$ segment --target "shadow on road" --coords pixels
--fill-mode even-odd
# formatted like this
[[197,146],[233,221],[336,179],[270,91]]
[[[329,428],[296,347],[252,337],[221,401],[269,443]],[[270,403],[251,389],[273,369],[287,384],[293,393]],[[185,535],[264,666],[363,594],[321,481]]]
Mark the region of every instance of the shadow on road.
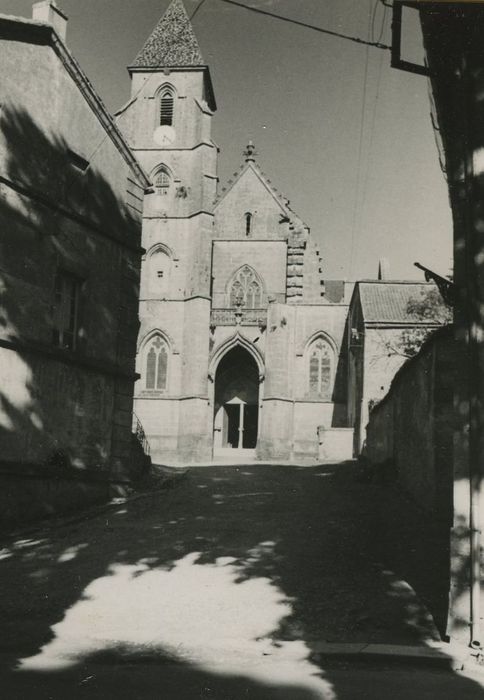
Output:
[[[375,695],[354,695],[343,681],[344,673],[323,669],[312,653],[316,641],[419,644],[437,635],[432,619],[407,584],[373,558],[374,507],[372,486],[354,482],[351,465],[307,467],[250,466],[193,468],[188,479],[172,491],[131,501],[86,521],[46,523],[27,534],[11,536],[0,552],[2,568],[1,598],[2,640],[0,644],[10,698],[64,698],[67,686],[72,697],[163,698],[289,698],[297,700],[379,697]],[[459,676],[449,676],[456,687],[455,698],[478,697],[483,689]]]

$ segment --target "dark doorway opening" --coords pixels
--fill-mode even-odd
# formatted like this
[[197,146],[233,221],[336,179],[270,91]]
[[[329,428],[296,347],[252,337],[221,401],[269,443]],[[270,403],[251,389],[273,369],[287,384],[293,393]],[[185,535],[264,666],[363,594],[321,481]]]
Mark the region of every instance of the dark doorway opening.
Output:
[[231,350],[223,357],[218,366],[215,378],[214,442],[215,449],[220,448],[245,449],[255,449],[257,445],[259,414],[259,370],[257,364],[251,354],[242,347],[238,346]]

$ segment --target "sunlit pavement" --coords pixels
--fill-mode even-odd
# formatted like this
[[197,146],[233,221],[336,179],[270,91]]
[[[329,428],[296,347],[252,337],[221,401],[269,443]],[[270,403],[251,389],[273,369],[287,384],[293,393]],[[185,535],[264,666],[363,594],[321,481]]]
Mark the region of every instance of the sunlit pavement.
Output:
[[1,698],[158,698],[179,700],[185,698],[326,700],[348,698],[409,697],[478,698],[484,693],[479,683],[448,671],[425,669],[410,673],[409,669],[329,661],[315,654],[321,642],[365,642],[421,645],[436,635],[432,620],[409,586],[374,559],[372,545],[372,502],[368,487],[354,482],[350,465],[304,468],[253,465],[194,469],[175,489],[128,502],[82,522],[57,521],[8,539],[0,552],[2,574],[0,586],[2,631],[0,646],[3,661],[0,682]]

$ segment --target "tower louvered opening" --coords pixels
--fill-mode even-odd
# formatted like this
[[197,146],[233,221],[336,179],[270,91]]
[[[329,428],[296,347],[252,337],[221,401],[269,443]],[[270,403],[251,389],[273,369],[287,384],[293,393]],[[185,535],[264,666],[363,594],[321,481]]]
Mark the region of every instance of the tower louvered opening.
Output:
[[162,94],[160,101],[160,124],[161,126],[165,125],[172,126],[173,122],[174,101],[173,96],[170,92],[167,91]]

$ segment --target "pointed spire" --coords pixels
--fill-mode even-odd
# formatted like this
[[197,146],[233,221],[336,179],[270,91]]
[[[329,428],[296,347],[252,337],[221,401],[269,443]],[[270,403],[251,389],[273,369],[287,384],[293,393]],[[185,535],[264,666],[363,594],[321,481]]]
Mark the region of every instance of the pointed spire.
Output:
[[133,67],[144,68],[199,66],[204,64],[202,55],[188,15],[183,4],[182,0],[173,0],[135,60]]
[[384,281],[388,281],[390,278],[390,266],[388,258],[382,258],[379,260],[378,273],[378,280]]
[[246,162],[255,161],[255,157],[257,154],[254,143],[253,143],[251,139],[243,152],[243,156],[245,157]]

